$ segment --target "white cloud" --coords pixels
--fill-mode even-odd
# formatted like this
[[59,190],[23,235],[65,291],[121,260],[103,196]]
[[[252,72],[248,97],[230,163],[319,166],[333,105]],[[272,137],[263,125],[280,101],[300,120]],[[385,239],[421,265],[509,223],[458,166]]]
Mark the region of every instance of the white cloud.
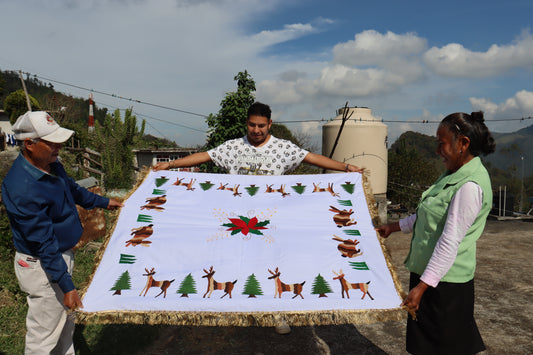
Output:
[[533,36],[527,32],[523,32],[521,36],[512,44],[500,46],[495,44],[490,47],[486,52],[474,52],[457,43],[452,43],[440,48],[433,47],[424,54],[424,60],[427,66],[436,73],[443,76],[474,78],[480,78],[494,76],[501,74],[514,68],[524,68],[529,70],[533,70]]
[[427,47],[427,43],[426,39],[419,37],[415,34],[411,33],[401,35],[388,31],[385,35],[373,30],[368,30],[355,35],[355,40],[337,44],[333,49],[334,63],[350,66],[363,66],[367,65],[388,67],[399,58],[407,58],[416,56],[424,51]]
[[[368,30],[356,35],[354,40],[338,44],[332,49],[333,59],[330,63],[323,63],[319,71],[305,75],[299,75],[297,79],[289,83],[284,80],[270,80],[262,82],[258,85],[258,91],[274,103],[293,104],[316,100],[320,97],[340,97],[344,99],[348,97],[362,98],[394,91],[401,87],[421,80],[424,76],[423,68],[420,64],[420,55],[426,47],[426,40],[411,33],[400,35],[389,32],[382,34],[372,30]],[[285,79],[286,75],[282,74],[280,78]]]
[[261,44],[261,46],[265,47],[295,39],[312,33],[317,32],[317,30],[310,24],[292,24],[288,25],[285,25],[282,30],[265,30],[251,37],[252,42]]
[[477,111],[479,110],[484,111],[485,119],[518,119],[530,115],[533,111],[533,92],[531,91],[521,90],[512,97],[499,104],[493,102],[489,99],[485,98],[477,98],[473,97],[469,99],[471,103],[473,111]]
[[416,81],[422,73],[415,70],[411,72],[407,71],[403,73],[399,71],[394,71],[377,68],[363,69],[353,68],[341,65],[334,65],[326,67],[322,70],[321,75],[317,83],[320,92],[330,95],[343,96],[362,97],[384,93],[392,91],[403,85]]

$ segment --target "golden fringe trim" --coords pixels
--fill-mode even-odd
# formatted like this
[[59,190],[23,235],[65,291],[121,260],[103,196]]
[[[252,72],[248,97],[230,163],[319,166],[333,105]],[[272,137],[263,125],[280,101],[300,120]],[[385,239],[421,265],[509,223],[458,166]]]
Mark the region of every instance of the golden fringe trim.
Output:
[[329,325],[354,324],[364,324],[388,321],[399,321],[405,319],[405,312],[400,308],[388,309],[346,310],[322,311],[278,312],[254,312],[250,313],[222,312],[215,313],[205,312],[199,312],[145,311],[141,312],[137,311],[76,312],[77,322],[81,324],[108,324],[125,323],[151,325],[161,324],[172,325],[203,326],[233,326],[246,327],[250,326],[273,327],[279,324],[281,318],[292,326]]
[[[366,172],[364,172],[362,177],[363,189],[367,203],[368,209],[374,226],[376,227],[381,225],[382,221],[380,220],[376,202],[372,190],[371,185]],[[384,238],[381,238],[376,231],[376,235],[380,243],[381,248],[386,261],[387,266],[391,274],[394,284],[399,296],[403,299],[408,295],[403,289],[402,285],[397,273],[397,269],[392,262],[392,258],[390,252],[384,243]]]
[[[399,321],[406,318],[406,311],[400,307],[389,309],[335,310],[284,312],[249,312],[245,313],[233,312],[187,312],[165,311],[124,311],[120,310],[114,311],[90,312],[76,311],[76,322],[80,324],[136,324],[155,325],[159,324],[172,325],[201,326],[235,326],[244,327],[253,326],[272,327],[279,325],[280,319],[284,319],[291,326],[332,325],[351,324],[364,324],[389,321]],[[368,177],[365,172],[362,177],[363,188],[368,207],[374,226],[380,225],[377,208]],[[115,224],[107,235],[101,247],[96,254],[95,261],[92,272],[80,293],[82,300],[102,259],[103,255],[116,226],[118,220],[118,216]],[[384,244],[383,239],[378,236],[383,253],[397,291],[402,299],[407,295],[403,290],[394,266],[391,261],[390,253]],[[143,169],[137,182],[125,199],[129,198],[144,181],[149,173],[149,169]]]

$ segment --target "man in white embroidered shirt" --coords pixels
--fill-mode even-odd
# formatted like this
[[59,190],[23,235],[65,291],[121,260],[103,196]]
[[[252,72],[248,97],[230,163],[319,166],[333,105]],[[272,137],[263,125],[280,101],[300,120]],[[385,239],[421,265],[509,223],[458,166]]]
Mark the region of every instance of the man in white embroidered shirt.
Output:
[[336,161],[319,154],[309,152],[299,147],[292,142],[274,137],[269,133],[272,123],[270,106],[256,101],[248,110],[247,125],[247,135],[241,138],[230,140],[206,152],[199,152],[180,159],[156,164],[153,168],[154,171],[194,166],[211,161],[231,174],[280,175],[295,168],[303,162],[317,166],[321,168],[349,172],[360,172],[364,170],[356,166]]

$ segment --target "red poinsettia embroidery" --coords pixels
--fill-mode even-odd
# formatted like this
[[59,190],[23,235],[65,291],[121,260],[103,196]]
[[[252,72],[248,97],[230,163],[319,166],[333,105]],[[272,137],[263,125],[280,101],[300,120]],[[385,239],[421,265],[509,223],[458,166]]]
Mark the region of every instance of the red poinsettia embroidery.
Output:
[[249,218],[243,216],[239,216],[239,218],[228,218],[232,223],[223,224],[223,226],[228,227],[227,231],[232,231],[231,235],[234,235],[240,232],[245,235],[248,235],[248,233],[259,235],[264,235],[260,230],[268,229],[265,226],[271,222],[267,220],[259,222],[257,217]]

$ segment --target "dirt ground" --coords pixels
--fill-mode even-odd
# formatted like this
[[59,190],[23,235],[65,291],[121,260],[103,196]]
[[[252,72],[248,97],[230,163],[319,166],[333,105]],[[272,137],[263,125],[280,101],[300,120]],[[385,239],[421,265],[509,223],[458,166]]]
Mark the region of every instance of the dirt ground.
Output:
[[[484,233],[478,242],[478,263],[475,280],[476,294],[475,317],[487,349],[483,354],[533,354],[533,221],[501,221],[489,220]],[[278,335],[273,328],[251,327],[194,327],[172,326],[163,328],[159,340],[149,349],[145,349],[138,354],[321,354],[405,354],[405,321],[397,321],[360,325],[316,326],[292,327],[292,333],[285,335]],[[402,233],[396,233],[387,238],[386,243],[405,291],[408,287],[408,273],[402,264],[409,247],[410,236]]]

